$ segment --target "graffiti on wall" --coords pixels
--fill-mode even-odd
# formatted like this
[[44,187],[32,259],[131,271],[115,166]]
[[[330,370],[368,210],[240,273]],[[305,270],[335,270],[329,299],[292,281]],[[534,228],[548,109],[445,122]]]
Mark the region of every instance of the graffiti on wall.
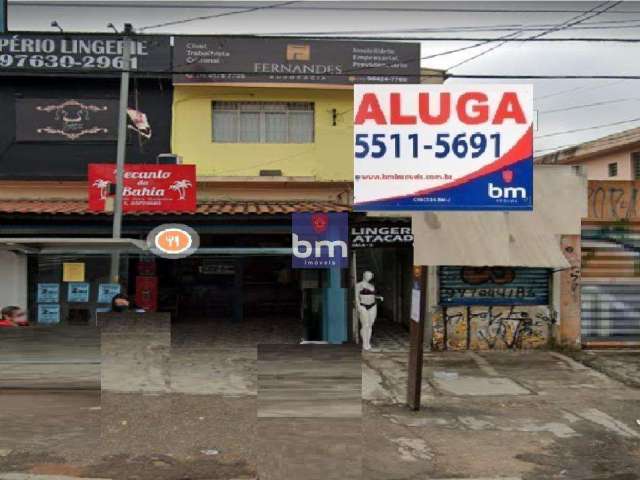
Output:
[[474,267],[444,266],[439,269],[440,288],[439,293],[439,304],[448,306],[469,305],[544,305],[549,303],[549,270],[544,268],[506,267],[498,266]]
[[433,317],[433,349],[438,350],[489,350],[528,349],[548,347],[553,336],[553,328],[557,321],[556,311],[547,306],[463,306],[451,307],[443,306]]
[[602,181],[595,180],[589,181],[588,206],[588,218],[602,220],[628,220],[637,219],[640,208],[640,182],[634,181]]

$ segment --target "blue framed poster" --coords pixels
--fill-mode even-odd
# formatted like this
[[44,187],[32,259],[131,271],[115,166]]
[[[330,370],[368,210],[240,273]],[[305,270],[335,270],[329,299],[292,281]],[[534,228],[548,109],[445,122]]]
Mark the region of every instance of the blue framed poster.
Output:
[[59,298],[60,288],[59,284],[51,283],[38,283],[37,288],[37,303],[55,303],[59,302]]
[[60,304],[38,304],[38,323],[43,324],[56,324],[60,323]]
[[98,294],[98,298],[97,303],[107,304],[111,304],[113,297],[118,294],[121,290],[121,284],[103,283],[105,284],[99,284]]
[[349,232],[348,227],[348,213],[292,213],[292,267],[301,269],[312,268],[347,268],[349,264],[348,251]]
[[68,282],[68,288],[67,301],[75,303],[85,303],[89,301],[90,289],[90,284],[85,282]]

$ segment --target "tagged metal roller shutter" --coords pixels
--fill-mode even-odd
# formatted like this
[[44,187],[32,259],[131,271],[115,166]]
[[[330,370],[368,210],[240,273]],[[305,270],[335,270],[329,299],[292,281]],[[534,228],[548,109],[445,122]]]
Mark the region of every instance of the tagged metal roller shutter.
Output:
[[550,277],[551,269],[541,268],[511,267],[474,267],[442,266],[439,270],[440,287],[439,292],[439,303],[444,306],[467,305],[545,305],[549,304]]
[[595,338],[604,338],[626,340],[635,340],[640,338],[640,284],[612,284],[583,284],[581,289],[582,305],[582,335],[584,339]]

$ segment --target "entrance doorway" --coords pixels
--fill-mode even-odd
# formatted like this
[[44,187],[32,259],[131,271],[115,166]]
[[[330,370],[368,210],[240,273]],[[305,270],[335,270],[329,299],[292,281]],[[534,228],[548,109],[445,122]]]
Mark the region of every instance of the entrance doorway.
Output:
[[[152,284],[156,284],[156,310],[171,313],[175,342],[186,336],[193,341],[208,343],[221,342],[236,345],[264,343],[298,343],[305,338],[305,327],[303,311],[303,291],[299,272],[291,268],[291,261],[288,255],[241,256],[237,255],[217,255],[203,254],[176,260],[170,260],[161,258],[137,260],[142,264],[153,260],[155,266],[146,270],[157,278]],[[150,276],[137,266],[135,266],[137,275]],[[136,298],[140,297],[140,292],[136,291]]]

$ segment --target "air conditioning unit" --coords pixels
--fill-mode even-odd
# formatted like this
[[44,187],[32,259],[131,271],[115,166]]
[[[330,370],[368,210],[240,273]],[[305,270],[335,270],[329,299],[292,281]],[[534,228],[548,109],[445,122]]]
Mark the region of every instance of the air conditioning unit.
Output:
[[182,164],[182,157],[178,155],[169,153],[162,153],[164,154],[159,154],[157,157],[157,164]]

